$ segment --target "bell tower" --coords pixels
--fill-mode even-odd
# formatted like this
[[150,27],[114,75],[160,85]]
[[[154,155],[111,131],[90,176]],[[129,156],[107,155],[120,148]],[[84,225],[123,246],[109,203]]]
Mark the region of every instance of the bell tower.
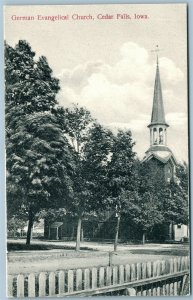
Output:
[[154,88],[153,105],[151,118],[151,122],[148,126],[150,130],[150,146],[157,145],[163,146],[161,145],[167,146],[167,128],[170,126],[166,123],[165,118],[164,107],[163,103],[162,92],[160,76],[159,67],[159,63],[158,58],[157,56],[157,61],[156,72]]
[[157,55],[156,70],[154,88],[153,100],[153,104],[150,124],[147,126],[150,131],[150,145],[149,149],[145,152],[145,156],[142,162],[147,162],[149,163],[160,172],[164,172],[165,180],[168,181],[175,177],[175,168],[177,163],[175,157],[170,149],[167,145],[167,130],[169,126],[166,122],[165,117],[164,106],[162,94],[161,79],[160,80],[159,60]]

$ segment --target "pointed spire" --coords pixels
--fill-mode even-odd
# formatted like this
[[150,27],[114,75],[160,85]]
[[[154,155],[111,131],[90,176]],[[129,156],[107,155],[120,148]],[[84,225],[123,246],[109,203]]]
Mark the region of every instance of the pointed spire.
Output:
[[152,111],[151,122],[150,126],[151,125],[161,124],[169,126],[166,124],[165,117],[164,108],[162,94],[161,82],[160,78],[159,65],[158,54],[157,56],[157,61],[156,72],[154,88],[153,106]]

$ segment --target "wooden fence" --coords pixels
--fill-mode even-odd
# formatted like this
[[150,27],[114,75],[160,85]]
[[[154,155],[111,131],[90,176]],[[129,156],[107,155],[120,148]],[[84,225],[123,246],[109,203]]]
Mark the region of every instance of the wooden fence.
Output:
[[164,296],[187,295],[189,292],[189,261],[188,257],[177,257],[168,260],[138,263],[134,264],[119,265],[70,270],[62,270],[54,272],[46,272],[25,274],[13,275],[8,275],[8,297],[43,297],[48,296],[52,297],[75,296],[90,296],[99,294],[116,295],[122,293],[133,296],[155,296],[166,295]]

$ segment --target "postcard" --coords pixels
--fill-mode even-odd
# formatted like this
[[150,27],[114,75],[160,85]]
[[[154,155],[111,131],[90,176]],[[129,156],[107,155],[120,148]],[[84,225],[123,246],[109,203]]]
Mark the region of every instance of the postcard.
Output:
[[190,295],[189,186],[188,128],[187,27],[187,4],[170,4],[46,5],[4,6],[5,74],[6,171],[7,249],[7,296],[17,298],[27,297],[104,296],[179,296]]

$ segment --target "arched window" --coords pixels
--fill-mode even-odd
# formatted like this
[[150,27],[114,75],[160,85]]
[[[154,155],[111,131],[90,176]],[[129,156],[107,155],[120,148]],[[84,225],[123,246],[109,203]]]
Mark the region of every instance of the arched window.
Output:
[[153,128],[153,144],[157,144],[157,129],[155,128]]
[[159,144],[163,144],[163,128],[159,128]]

